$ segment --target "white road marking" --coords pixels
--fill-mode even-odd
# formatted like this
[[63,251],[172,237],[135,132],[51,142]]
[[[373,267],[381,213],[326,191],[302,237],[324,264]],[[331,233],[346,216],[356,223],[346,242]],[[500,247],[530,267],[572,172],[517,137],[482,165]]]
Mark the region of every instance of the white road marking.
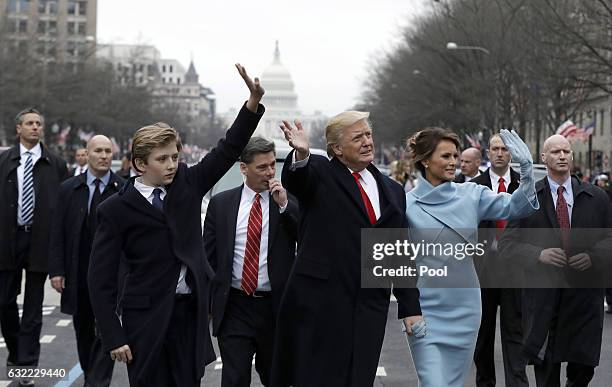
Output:
[[221,364],[215,364],[215,365],[214,369],[217,370],[218,370],[222,369],[223,365]]
[[45,335],[41,337],[40,342],[41,343],[50,343],[57,337],[54,335]]
[[62,327],[66,327],[70,325],[72,322],[71,320],[67,319],[60,319],[56,324],[56,326]]
[[377,369],[376,376],[387,376],[387,375],[386,371],[384,367],[378,367]]

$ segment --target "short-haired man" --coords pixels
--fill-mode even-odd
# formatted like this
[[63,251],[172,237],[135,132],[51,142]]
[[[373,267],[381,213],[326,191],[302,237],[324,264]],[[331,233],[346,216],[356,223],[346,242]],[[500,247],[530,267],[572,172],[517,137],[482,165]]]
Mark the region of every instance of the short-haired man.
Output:
[[[42,307],[47,269],[52,211],[56,208],[60,183],[68,176],[66,162],[42,144],[44,121],[42,114],[33,108],[29,108],[16,115],[16,129],[20,144],[0,154],[0,324],[9,354],[7,364],[23,366],[37,366],[40,353],[40,335],[42,324]],[[21,290],[23,269],[26,273],[23,314],[19,319],[17,297]],[[22,380],[21,385],[34,385],[30,380]]]
[[[293,150],[287,157],[281,178],[288,191],[297,197],[300,207],[299,249],[292,273],[287,284],[279,314],[272,380],[273,386],[371,386],[374,382],[384,335],[391,292],[388,288],[361,289],[361,229],[406,227],[406,200],[403,187],[383,174],[373,165],[374,146],[367,112],[348,111],[333,117],[326,128],[327,151],[331,159],[309,153],[308,137],[298,121],[295,128],[286,121],[280,127]],[[398,301],[399,318],[404,319],[408,333],[412,334],[412,324],[422,321],[418,288],[397,288],[392,289]]]
[[75,167],[69,172],[70,176],[77,176],[86,172],[88,167],[87,148],[80,148],[75,151]]
[[[522,356],[521,303],[521,289],[504,287],[499,288],[501,276],[505,276],[509,283],[507,266],[501,264],[497,255],[497,244],[493,242],[488,247],[486,256],[475,259],[475,264],[479,273],[481,287],[482,309],[481,323],[474,353],[474,360],[476,367],[476,387],[483,387],[494,386],[496,381],[494,356],[495,350],[495,336],[498,306],[500,311],[500,325],[505,381],[506,386],[528,386],[528,381],[525,370],[526,362]],[[487,153],[491,166],[484,172],[470,181],[477,184],[486,186],[495,192],[499,193],[503,192],[512,193],[520,186],[520,174],[511,169],[509,165],[511,158],[510,152],[498,133],[490,137]],[[507,222],[503,221],[483,221],[479,226],[479,236],[484,235],[490,236],[490,241],[494,241],[502,234]]]
[[88,167],[85,173],[70,178],[63,182],[60,188],[60,200],[54,218],[54,225],[51,236],[51,254],[49,260],[49,275],[52,287],[61,294],[61,312],[72,315],[76,337],[79,361],[84,374],[85,385],[93,387],[110,385],[114,363],[102,348],[100,337],[96,333],[95,321],[89,297],[87,278],[91,248],[96,227],[96,220],[95,216],[98,205],[115,193],[123,186],[124,180],[114,174],[110,169],[113,156],[111,139],[102,135],[95,135],[88,141],[86,154]]
[[462,183],[470,181],[476,177],[480,175],[479,167],[481,163],[481,158],[482,158],[480,150],[472,147],[466,149],[461,153],[460,162],[460,167],[461,173],[453,180],[457,183]]
[[[241,65],[237,64],[238,71],[250,90],[250,97],[226,135],[199,163],[191,167],[178,162],[181,143],[177,131],[163,122],[141,128],[134,135],[132,146],[133,163],[142,175],[130,179],[119,192],[98,207],[97,229],[93,245],[88,278],[91,302],[105,348],[114,360],[128,363],[128,374],[131,386],[171,386],[192,387],[199,386],[206,365],[216,359],[208,330],[209,281],[213,273],[204,257],[200,211],[202,198],[236,161],[256,127],[265,109],[259,103],[264,92],[256,77],[253,82]],[[117,274],[121,263],[126,267],[127,275],[120,282]]]
[[571,176],[572,151],[569,141],[561,135],[553,135],[544,142],[541,158],[547,169],[547,176],[535,184],[541,207],[537,212],[526,218],[509,223],[500,241],[500,254],[514,263],[525,262],[525,276],[526,286],[537,286],[541,288],[524,288],[522,301],[523,351],[528,360],[534,364],[537,387],[560,386],[560,363],[567,362],[567,386],[587,386],[594,375],[594,369],[599,363],[602,340],[603,320],[604,276],[608,268],[611,248],[612,207],[606,194],[598,188]]
[[274,142],[255,136],[249,141],[240,158],[240,169],[245,178],[243,185],[216,195],[210,200],[204,225],[204,241],[207,257],[216,274],[211,287],[212,299],[213,333],[217,337],[223,365],[221,385],[225,387],[250,386],[252,361],[255,354],[255,367],[264,386],[270,385],[270,376],[277,309],[295,256],[298,209],[296,199],[287,194],[280,181],[274,178],[276,162]]

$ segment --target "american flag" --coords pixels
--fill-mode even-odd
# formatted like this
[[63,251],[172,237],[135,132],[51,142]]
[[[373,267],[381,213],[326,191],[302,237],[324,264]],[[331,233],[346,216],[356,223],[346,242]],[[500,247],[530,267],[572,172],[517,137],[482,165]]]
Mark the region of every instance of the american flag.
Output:
[[562,135],[563,136],[567,138],[572,137],[575,135],[578,129],[577,127],[571,120],[567,120],[559,126],[556,132],[556,134]]
[[477,135],[470,135],[466,133],[465,136],[467,140],[471,146],[477,149],[481,149],[481,146]]

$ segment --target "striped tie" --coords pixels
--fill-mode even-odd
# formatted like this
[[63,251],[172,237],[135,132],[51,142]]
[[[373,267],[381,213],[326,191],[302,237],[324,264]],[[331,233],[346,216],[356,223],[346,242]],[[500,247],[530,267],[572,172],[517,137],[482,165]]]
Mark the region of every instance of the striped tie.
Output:
[[25,163],[24,170],[22,189],[21,218],[24,225],[31,225],[33,220],[34,210],[34,197],[33,174],[33,167],[32,152],[26,152],[27,158]]
[[256,193],[250,212],[248,220],[247,240],[245,250],[241,285],[243,290],[248,294],[253,294],[257,287],[258,282],[259,262],[260,247],[262,228],[262,210],[260,200],[260,194]]

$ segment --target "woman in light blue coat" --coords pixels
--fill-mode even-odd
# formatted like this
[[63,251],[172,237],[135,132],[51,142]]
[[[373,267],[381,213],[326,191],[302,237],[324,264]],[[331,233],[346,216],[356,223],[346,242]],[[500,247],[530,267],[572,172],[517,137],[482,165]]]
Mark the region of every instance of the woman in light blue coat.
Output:
[[485,186],[470,183],[458,184],[453,182],[460,148],[459,138],[453,132],[438,128],[428,128],[416,133],[407,144],[415,166],[421,173],[416,188],[407,194],[407,216],[413,243],[429,244],[430,251],[422,253],[416,257],[417,268],[446,269],[446,276],[435,276],[435,270],[418,278],[422,315],[426,323],[426,335],[422,337],[420,324],[414,325],[412,335],[407,336],[421,387],[462,387],[471,365],[481,318],[481,300],[478,280],[470,254],[478,253],[477,249],[466,252],[459,248],[478,244],[477,231],[480,220],[514,219],[528,216],[537,209],[538,205],[532,168],[532,159],[528,148],[514,131],[502,130],[500,134],[514,161],[520,163],[521,175],[520,186],[512,195],[505,193],[496,194]]

